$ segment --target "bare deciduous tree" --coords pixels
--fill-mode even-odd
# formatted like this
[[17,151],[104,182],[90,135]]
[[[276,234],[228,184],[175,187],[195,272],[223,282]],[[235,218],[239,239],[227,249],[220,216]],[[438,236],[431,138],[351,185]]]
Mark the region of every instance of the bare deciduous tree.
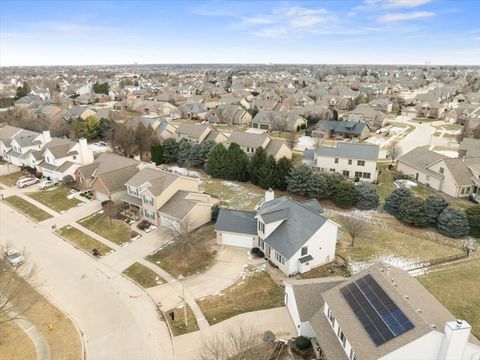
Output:
[[393,142],[389,148],[387,149],[387,153],[389,156],[392,162],[396,162],[395,161],[400,155],[402,151],[400,146],[397,142]]
[[289,133],[287,138],[286,141],[287,143],[290,147],[292,150],[295,146],[296,142],[296,134],[294,132],[290,132],[292,133]]
[[353,247],[355,243],[355,239],[359,236],[366,232],[368,228],[367,224],[363,221],[352,216],[347,216],[349,217],[344,217],[342,222],[343,226],[343,229],[348,233],[351,238],[351,246]]
[[[36,267],[26,261],[19,265],[13,266],[1,257],[0,259],[0,325],[7,322],[22,318],[38,300],[39,296],[32,297],[30,290],[31,285],[35,283],[37,271]],[[1,255],[3,255],[8,246],[0,246]]]
[[168,227],[174,238],[180,243],[186,246],[191,246],[192,235],[193,229],[194,231],[194,226],[191,220],[187,216],[187,218],[183,220],[177,221],[177,224],[172,222]]
[[112,218],[116,215],[116,211],[115,204],[114,202],[110,200],[106,200],[101,203],[102,207],[103,213],[105,216],[109,217],[110,221],[110,225],[112,225]]
[[202,353],[200,355],[200,360],[226,360],[231,359],[240,360],[260,360],[267,359],[273,348],[268,344],[263,342],[262,335],[256,332],[253,326],[248,326],[244,327],[240,327],[231,328],[219,335],[215,335],[204,341]]

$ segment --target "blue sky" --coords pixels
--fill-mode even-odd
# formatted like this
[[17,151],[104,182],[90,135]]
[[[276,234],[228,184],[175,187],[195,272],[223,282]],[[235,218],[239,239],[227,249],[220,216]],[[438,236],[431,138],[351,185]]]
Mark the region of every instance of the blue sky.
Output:
[[0,1],[0,66],[19,65],[165,63],[272,63],[359,64],[424,64],[427,60],[432,64],[480,64],[480,0],[387,0],[331,1],[112,1]]

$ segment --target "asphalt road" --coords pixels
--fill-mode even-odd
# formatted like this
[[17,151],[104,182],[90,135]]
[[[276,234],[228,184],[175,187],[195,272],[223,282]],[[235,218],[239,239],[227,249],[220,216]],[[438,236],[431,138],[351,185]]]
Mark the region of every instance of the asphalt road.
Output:
[[0,202],[0,242],[7,242],[19,250],[24,249],[30,261],[39,267],[38,280],[41,290],[73,318],[83,334],[87,360],[124,360],[174,359],[173,350],[167,327],[160,319],[154,303],[140,288],[107,266],[76,249],[53,234],[47,226],[33,222],[4,204]]

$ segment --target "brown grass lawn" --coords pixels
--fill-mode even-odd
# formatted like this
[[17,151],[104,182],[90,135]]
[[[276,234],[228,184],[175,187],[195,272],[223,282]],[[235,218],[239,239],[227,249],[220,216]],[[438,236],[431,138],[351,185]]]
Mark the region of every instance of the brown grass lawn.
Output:
[[264,198],[264,190],[250,183],[245,183],[211,178],[213,179],[205,180],[201,183],[202,190],[221,199],[223,204],[227,207],[239,210],[253,210]]
[[428,196],[432,194],[436,194],[444,197],[451,205],[452,206],[457,207],[464,210],[472,206],[474,204],[467,201],[465,201],[458,199],[453,199],[453,198],[425,187],[420,186],[416,186],[411,189],[415,195],[416,195],[422,198],[426,198]]
[[60,187],[52,188],[36,192],[28,193],[27,195],[46,206],[57,212],[62,212],[74,207],[75,207],[82,202],[75,198],[69,199],[66,197],[70,194],[68,189],[63,186],[58,186]]
[[96,213],[78,221],[79,224],[85,227],[103,237],[119,245],[130,241],[130,227],[124,222],[120,220],[112,219],[112,222],[110,224],[110,219],[99,212]]
[[464,319],[470,323],[474,335],[480,338],[480,279],[479,275],[480,271],[480,259],[465,261],[438,268],[431,272],[417,278],[422,285],[426,287],[434,296],[458,318]]
[[52,217],[50,214],[41,209],[20,197],[15,195],[8,197],[3,200],[21,212],[30,217],[36,221],[39,222],[46,220]]
[[[42,296],[38,291],[28,284],[25,284],[25,289],[20,295],[12,299],[13,305],[18,309],[28,309],[25,315],[44,335],[49,345],[52,357],[51,360],[70,359],[74,360],[81,358],[81,342],[80,337],[71,320]],[[7,264],[0,262],[0,271]],[[23,357],[13,358],[14,359],[23,359]],[[51,324],[51,330],[48,328]]]
[[250,274],[245,280],[241,280],[230,287],[222,291],[222,295],[211,295],[203,299],[197,301],[201,309],[210,325],[220,322],[234,316],[242,313],[266,309],[284,306],[284,292],[282,288],[274,282],[268,273],[264,272]]
[[394,178],[392,173],[387,169],[388,163],[383,163],[378,165],[380,172],[378,179],[377,191],[380,198],[380,203],[384,203],[385,198],[395,189],[393,182],[394,182]]
[[71,226],[68,225],[57,230],[57,233],[62,237],[89,254],[92,254],[93,248],[99,250],[102,256],[106,254],[112,250],[111,248],[79,230]]
[[146,257],[147,260],[157,265],[176,278],[180,275],[187,276],[200,272],[208,268],[213,263],[217,249],[215,240],[216,238],[213,225],[208,225],[198,229],[192,233],[189,245],[179,241],[171,243],[153,254]]
[[32,342],[26,333],[14,322],[12,321],[0,325],[0,354],[1,354],[0,358],[5,359],[11,359],[34,360],[37,358],[35,348]]
[[0,176],[0,183],[6,186],[12,187],[10,186],[15,186],[18,179],[22,176],[22,172],[18,171],[19,172],[14,172],[6,175]]
[[144,288],[147,288],[155,286],[165,282],[160,276],[153,271],[147,267],[137,262],[136,262],[130,266],[122,273],[136,282]]
[[[196,319],[189,305],[187,304],[187,327],[185,324],[184,308],[183,305],[179,307],[169,310],[164,313],[164,316],[169,324],[173,334],[173,336],[177,336],[191,332],[199,330],[198,323],[197,325]],[[176,320],[172,321],[169,314],[173,311]]]
[[347,277],[350,275],[347,268],[345,266],[341,266],[333,263],[331,264],[323,265],[315,268],[310,271],[305,273],[298,276],[299,279],[307,279],[324,277],[339,276]]

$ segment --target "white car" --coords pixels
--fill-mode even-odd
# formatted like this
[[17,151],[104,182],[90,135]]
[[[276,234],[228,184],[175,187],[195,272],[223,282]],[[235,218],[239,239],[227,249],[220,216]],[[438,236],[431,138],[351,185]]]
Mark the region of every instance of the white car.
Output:
[[36,184],[34,183],[38,183],[41,181],[37,178],[33,177],[28,177],[20,179],[19,179],[16,184],[18,188],[24,188],[31,185]]
[[37,185],[40,189],[44,189],[43,190],[59,184],[59,181],[57,180],[45,180],[41,182]]
[[25,261],[25,259],[21,253],[18,250],[14,249],[7,249],[9,250],[5,251],[5,259],[13,266],[17,266],[21,264]]

